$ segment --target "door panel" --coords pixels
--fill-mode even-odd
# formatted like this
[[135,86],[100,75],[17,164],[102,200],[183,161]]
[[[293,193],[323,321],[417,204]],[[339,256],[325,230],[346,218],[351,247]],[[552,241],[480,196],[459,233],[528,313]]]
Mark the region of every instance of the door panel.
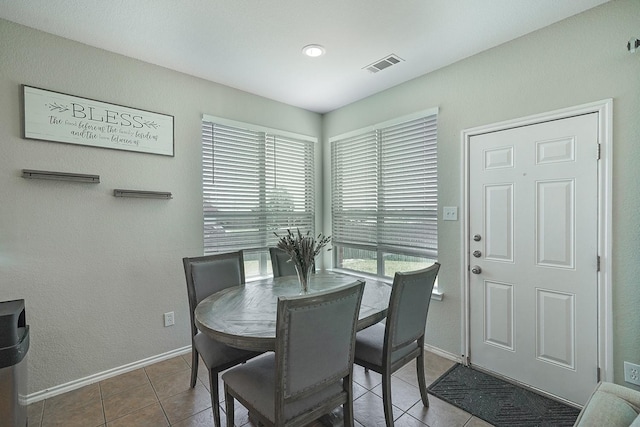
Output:
[[575,316],[575,295],[538,289],[537,293],[536,316],[537,323],[536,328],[537,332],[536,339],[536,357],[541,361],[556,364],[571,369],[575,369],[575,343],[576,337],[574,320]]
[[485,300],[484,339],[485,343],[494,345],[512,351],[514,350],[514,338],[513,297],[513,286],[509,284],[487,281],[486,280],[484,294]]
[[540,181],[536,183],[536,241],[537,265],[551,267],[574,268],[575,243],[575,197],[574,192],[575,180],[571,179],[551,181]]
[[[473,136],[469,144],[469,249],[480,253],[470,260],[480,268],[469,274],[470,322],[470,362],[474,365],[579,404],[585,403],[597,381],[597,244],[598,240],[597,157],[598,114],[595,113]],[[476,234],[482,236],[478,242],[470,237]]]
[[491,260],[513,262],[513,185],[509,184],[499,184],[485,186],[485,218],[487,234],[486,249],[486,258]]

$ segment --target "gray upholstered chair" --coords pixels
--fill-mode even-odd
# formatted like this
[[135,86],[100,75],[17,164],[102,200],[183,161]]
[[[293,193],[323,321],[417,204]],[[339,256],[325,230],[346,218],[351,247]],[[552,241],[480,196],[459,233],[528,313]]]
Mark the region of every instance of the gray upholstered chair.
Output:
[[253,352],[232,348],[211,338],[198,330],[195,324],[194,313],[197,304],[205,298],[218,291],[228,287],[245,283],[243,252],[235,252],[201,257],[183,258],[187,287],[191,321],[192,345],[191,388],[195,387],[198,369],[199,356],[201,356],[209,372],[209,377],[213,415],[216,427],[220,427],[220,421],[218,376],[220,372],[245,361],[260,354]]
[[353,401],[352,378],[355,332],[364,285],[361,280],[337,289],[309,295],[279,298],[277,310],[276,339],[275,353],[267,353],[244,364],[231,369],[221,376],[224,382],[227,419],[227,427],[234,427],[234,398],[247,408],[254,419],[265,426],[304,426],[342,405],[345,426],[353,426]]
[[385,324],[378,323],[357,333],[354,363],[381,374],[382,380],[383,401],[386,425],[390,427],[394,426],[391,393],[391,375],[412,360],[416,358],[418,384],[422,401],[425,407],[429,407],[424,370],[424,337],[431,294],[441,264],[435,262],[432,266],[413,272],[395,274],[391,296]]
[[[294,263],[290,261],[290,256],[284,251],[276,247],[270,247],[269,250],[272,268],[273,276],[276,277],[293,275],[297,275]],[[311,271],[315,274],[315,262]]]

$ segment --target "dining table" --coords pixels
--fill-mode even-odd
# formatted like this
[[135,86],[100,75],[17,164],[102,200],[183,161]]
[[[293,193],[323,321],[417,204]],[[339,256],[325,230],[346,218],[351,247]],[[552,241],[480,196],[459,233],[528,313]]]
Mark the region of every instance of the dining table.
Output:
[[[212,338],[231,346],[242,349],[258,351],[275,351],[277,304],[279,297],[289,297],[303,294],[296,275],[265,278],[226,288],[203,299],[195,308],[195,322],[198,329]],[[309,289],[305,296],[337,288],[362,280],[366,282],[359,312],[357,329],[361,330],[382,320],[386,317],[392,286],[382,281],[330,271],[321,271],[310,275]]]

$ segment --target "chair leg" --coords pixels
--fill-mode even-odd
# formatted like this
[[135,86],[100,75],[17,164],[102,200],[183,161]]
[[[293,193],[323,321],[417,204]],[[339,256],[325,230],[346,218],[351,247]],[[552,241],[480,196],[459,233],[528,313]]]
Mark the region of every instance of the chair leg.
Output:
[[393,427],[394,425],[392,404],[391,389],[391,374],[386,369],[382,376],[383,405],[386,423],[387,427]]
[[234,423],[235,419],[234,414],[234,398],[230,394],[227,389],[226,383],[225,385],[225,400],[226,418],[227,422],[226,423],[227,427],[234,427]]
[[[354,427],[353,410],[352,408],[353,404],[348,402],[346,402],[342,405],[343,413],[343,421],[342,425],[345,427]],[[324,425],[328,424],[324,423],[322,419],[320,419],[320,424]],[[331,416],[331,414],[328,415]]]
[[424,407],[429,407],[428,395],[426,385],[425,375],[424,360],[424,352],[423,350],[416,359],[416,364],[417,378],[421,397]]
[[198,368],[199,359],[199,355],[194,346],[192,346],[192,355],[191,376],[191,380],[190,387],[193,388],[195,387],[197,378]]
[[214,422],[215,427],[221,427],[219,396],[218,377],[218,373],[213,371],[209,371],[209,378],[211,394],[212,412],[213,412]]
[[347,401],[343,405],[343,427],[353,427],[354,425],[353,395],[352,379],[349,378],[346,386],[347,392]]

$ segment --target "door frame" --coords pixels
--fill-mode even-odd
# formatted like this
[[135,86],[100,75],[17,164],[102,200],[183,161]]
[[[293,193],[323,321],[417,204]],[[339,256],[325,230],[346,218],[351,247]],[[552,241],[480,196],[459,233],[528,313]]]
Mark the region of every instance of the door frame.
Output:
[[[469,241],[470,237],[469,216],[469,186],[470,165],[469,158],[471,137],[478,135],[591,113],[598,113],[598,135],[600,158],[598,165],[598,252],[600,259],[600,269],[597,273],[598,294],[597,329],[599,381],[613,381],[613,333],[612,310],[612,175],[612,127],[613,99],[610,98],[586,104],[462,130],[461,134],[462,150],[462,192],[461,209],[462,217],[461,225],[462,249],[460,270],[462,278],[461,300],[462,308],[461,335],[462,363],[468,366],[473,361],[470,357],[470,266]],[[597,155],[595,146],[593,156]]]

